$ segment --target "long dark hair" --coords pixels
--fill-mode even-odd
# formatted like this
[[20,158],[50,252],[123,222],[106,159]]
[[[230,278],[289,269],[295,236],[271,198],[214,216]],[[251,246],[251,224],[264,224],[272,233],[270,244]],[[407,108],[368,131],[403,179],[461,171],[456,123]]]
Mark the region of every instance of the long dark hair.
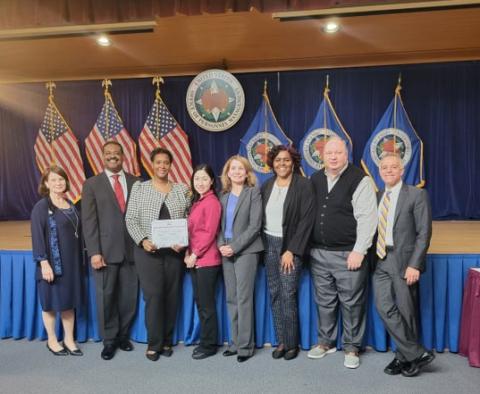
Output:
[[191,181],[191,188],[193,196],[192,201],[193,203],[199,200],[200,198],[200,194],[195,190],[194,185],[194,177],[197,172],[202,170],[206,172],[207,174],[212,180],[213,181],[210,190],[212,190],[216,195],[216,180],[213,169],[207,164],[201,164],[196,166],[192,174]]

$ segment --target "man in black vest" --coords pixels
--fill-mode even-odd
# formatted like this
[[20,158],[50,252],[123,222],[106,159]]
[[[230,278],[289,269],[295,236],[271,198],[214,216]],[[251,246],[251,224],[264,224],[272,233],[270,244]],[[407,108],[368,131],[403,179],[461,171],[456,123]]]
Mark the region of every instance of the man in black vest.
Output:
[[311,272],[315,290],[315,297],[319,320],[319,344],[308,352],[308,358],[318,359],[336,351],[337,325],[338,308],[340,305],[343,321],[343,349],[345,353],[344,366],[348,368],[359,368],[359,354],[365,329],[365,308],[367,280],[369,271],[364,257],[371,245],[377,224],[377,210],[375,190],[371,179],[360,169],[348,163],[348,151],[345,142],[339,138],[332,138],[325,145],[323,156],[325,168],[312,175],[311,180],[314,188],[317,207],[315,223],[311,239]]

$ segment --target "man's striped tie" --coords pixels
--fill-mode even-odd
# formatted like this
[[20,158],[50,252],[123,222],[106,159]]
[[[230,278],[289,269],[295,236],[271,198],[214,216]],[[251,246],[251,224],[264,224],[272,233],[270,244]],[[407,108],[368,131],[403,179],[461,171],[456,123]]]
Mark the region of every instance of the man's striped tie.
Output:
[[386,255],[386,234],[388,213],[390,205],[390,197],[391,191],[387,191],[382,201],[379,218],[378,229],[378,237],[377,241],[376,250],[377,255],[380,259],[384,259]]

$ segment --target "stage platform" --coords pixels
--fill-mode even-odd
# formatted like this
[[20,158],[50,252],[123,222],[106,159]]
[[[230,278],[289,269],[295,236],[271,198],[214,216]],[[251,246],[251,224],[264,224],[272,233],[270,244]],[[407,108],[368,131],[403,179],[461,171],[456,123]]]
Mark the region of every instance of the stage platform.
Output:
[[[480,254],[480,221],[435,221],[433,224],[433,235],[431,245],[429,249],[429,254]],[[0,250],[31,250],[31,244],[30,221],[5,221],[0,223]]]

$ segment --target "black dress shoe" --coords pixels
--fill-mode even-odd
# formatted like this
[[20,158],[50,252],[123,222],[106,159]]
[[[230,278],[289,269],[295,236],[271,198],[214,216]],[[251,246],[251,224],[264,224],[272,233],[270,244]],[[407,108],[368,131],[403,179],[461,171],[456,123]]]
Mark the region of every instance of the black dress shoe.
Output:
[[237,351],[225,350],[222,354],[223,356],[228,357],[232,356],[237,355]]
[[385,367],[384,372],[387,374],[392,375],[396,375],[400,374],[405,363],[396,358],[395,358]]
[[160,356],[160,352],[158,351],[151,351],[153,352],[147,351],[146,356],[146,358],[150,360],[151,361],[156,361],[158,360]]
[[68,353],[66,349],[64,348],[58,351],[55,351],[49,347],[48,343],[47,342],[46,346],[49,351],[56,356],[64,356],[68,355]]
[[434,360],[435,356],[432,351],[426,351],[419,357],[412,361],[408,363],[402,368],[401,372],[403,376],[408,377],[413,377],[417,375],[423,367],[430,363]]
[[123,339],[119,341],[118,346],[122,351],[131,351],[134,349],[133,345],[130,340],[127,339]]
[[272,353],[272,358],[274,359],[278,359],[283,358],[286,352],[285,348],[278,349],[277,347]]
[[249,356],[243,356],[239,355],[238,357],[237,355],[237,361],[241,363],[246,361],[252,357],[251,355]]
[[160,351],[161,355],[162,355],[166,357],[171,357],[173,354],[173,350],[171,346],[164,346],[161,352]]
[[114,357],[116,350],[116,346],[113,344],[107,344],[109,345],[105,345],[101,353],[101,358],[104,360],[110,360]]
[[192,354],[192,358],[196,360],[201,360],[215,355],[217,353],[215,352],[209,352],[203,351],[199,351],[197,352]]
[[74,356],[83,356],[83,352],[78,348],[72,350],[68,348],[65,344],[63,344],[65,349],[69,355]]
[[298,355],[299,351],[298,347],[296,348],[291,349],[287,351],[286,351],[284,355],[284,359],[288,361],[289,360],[295,359]]

